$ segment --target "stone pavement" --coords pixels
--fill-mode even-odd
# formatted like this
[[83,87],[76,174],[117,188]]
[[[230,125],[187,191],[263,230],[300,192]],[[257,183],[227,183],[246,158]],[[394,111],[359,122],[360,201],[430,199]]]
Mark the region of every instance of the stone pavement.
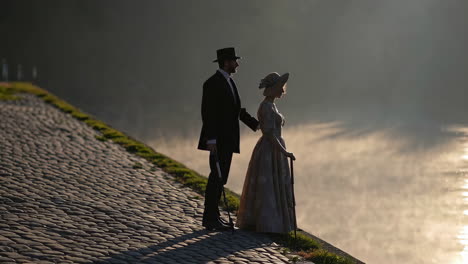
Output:
[[[95,138],[99,133],[81,122],[53,107],[32,95],[24,94],[21,101],[0,101],[0,263],[83,263],[87,262],[104,263],[287,263],[288,259],[279,252],[280,248],[264,235],[237,230],[233,235],[229,232],[211,232],[204,230],[200,223],[203,209],[203,199],[193,191],[171,180],[171,176],[141,158],[129,153],[123,148],[111,142],[101,142]],[[135,162],[143,163],[143,169],[133,169]]]

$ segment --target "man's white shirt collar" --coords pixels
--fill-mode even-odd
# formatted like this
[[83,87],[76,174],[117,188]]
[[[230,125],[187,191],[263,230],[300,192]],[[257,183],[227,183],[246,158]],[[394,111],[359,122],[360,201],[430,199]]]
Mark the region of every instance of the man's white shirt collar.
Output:
[[230,77],[231,78],[230,74],[229,74],[225,71],[224,70],[219,68],[218,70],[226,79],[227,80],[229,81]]

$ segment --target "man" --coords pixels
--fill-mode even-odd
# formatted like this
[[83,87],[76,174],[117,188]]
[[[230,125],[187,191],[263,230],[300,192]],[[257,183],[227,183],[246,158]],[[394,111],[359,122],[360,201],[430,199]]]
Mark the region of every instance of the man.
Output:
[[[211,151],[209,161],[211,171],[209,175],[208,182],[205,193],[205,206],[202,225],[209,230],[225,230],[232,227],[220,218],[218,204],[221,197],[223,186],[227,182],[233,153],[240,153],[239,119],[254,131],[258,129],[258,121],[247,113],[245,108],[241,108],[241,103],[237,88],[231,77],[237,70],[239,58],[232,47],[217,50],[217,59],[212,62],[218,62],[219,68],[214,75],[209,78],[203,85],[203,91],[201,112],[203,124],[199,142],[198,149]],[[220,169],[222,174],[220,179],[217,171],[216,162],[217,158],[219,161]]]

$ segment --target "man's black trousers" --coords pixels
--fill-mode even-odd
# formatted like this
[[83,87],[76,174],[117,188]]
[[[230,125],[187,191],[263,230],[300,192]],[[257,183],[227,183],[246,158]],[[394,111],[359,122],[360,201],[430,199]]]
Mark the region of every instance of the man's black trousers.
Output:
[[[219,149],[215,155],[213,152],[210,154],[209,161],[211,171],[209,175],[208,181],[205,193],[205,207],[203,217],[203,222],[214,221],[218,219],[219,215],[219,210],[218,205],[222,195],[223,185],[226,184],[228,177],[233,154],[232,152],[228,151],[219,151]],[[217,155],[219,161],[221,173],[222,175],[221,180],[218,174],[216,163],[216,155]]]

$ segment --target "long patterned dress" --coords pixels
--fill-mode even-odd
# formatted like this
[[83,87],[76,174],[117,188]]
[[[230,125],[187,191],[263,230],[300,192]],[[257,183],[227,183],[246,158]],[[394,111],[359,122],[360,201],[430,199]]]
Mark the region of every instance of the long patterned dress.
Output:
[[258,110],[257,115],[262,133],[262,137],[258,141],[253,151],[249,164],[242,192],[236,225],[240,228],[259,232],[286,233],[294,229],[293,204],[292,197],[290,172],[288,162],[288,158],[276,147],[272,141],[276,137],[285,148],[285,143],[281,136],[281,131],[284,124],[284,118],[278,111],[275,104],[267,101],[263,101]]

